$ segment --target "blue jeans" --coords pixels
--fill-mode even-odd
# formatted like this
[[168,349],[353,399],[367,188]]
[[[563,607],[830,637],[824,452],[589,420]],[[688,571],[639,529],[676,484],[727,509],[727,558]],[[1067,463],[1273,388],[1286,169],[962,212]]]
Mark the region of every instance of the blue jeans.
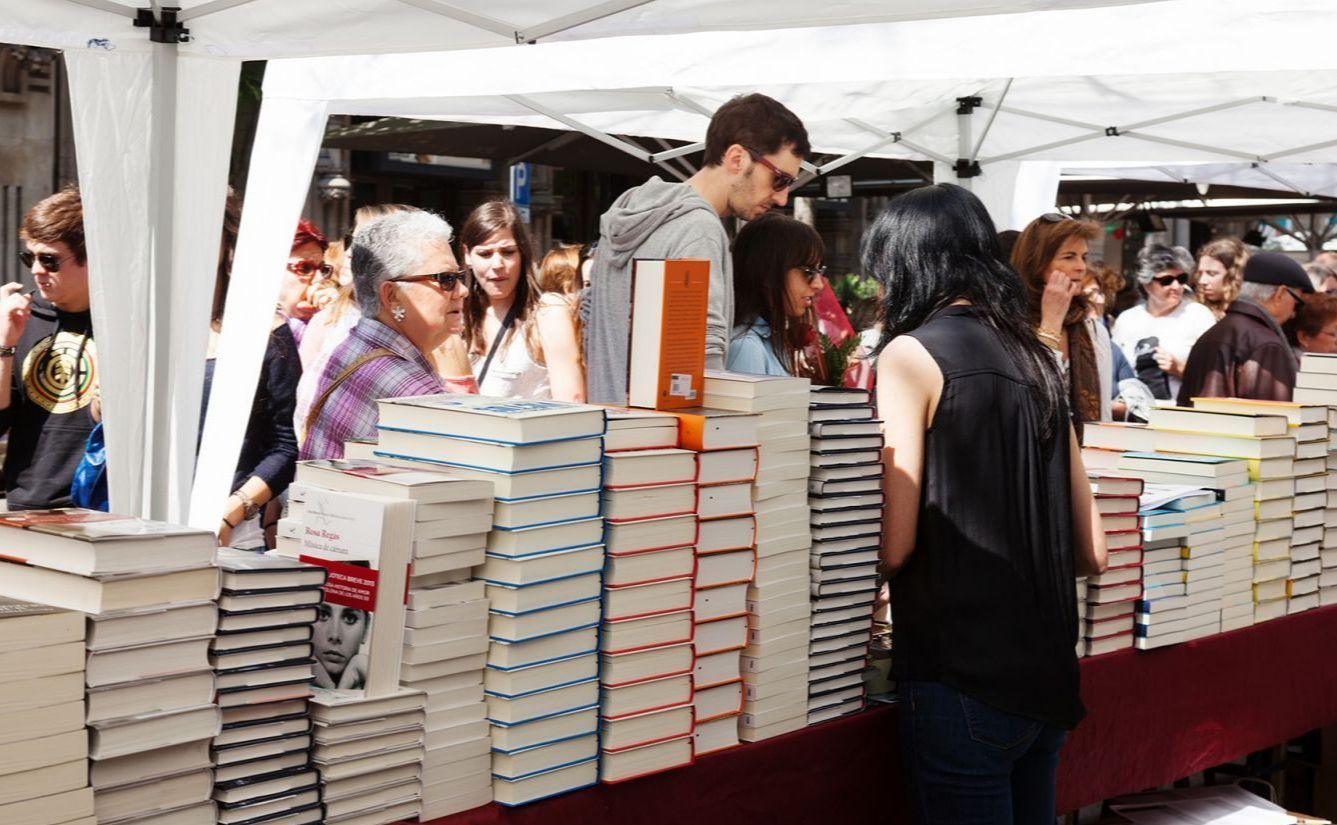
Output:
[[939,682],[903,682],[898,686],[902,698],[900,735],[903,759],[918,825],[1055,825],[1056,766],[1067,732],[1040,722],[995,709]]

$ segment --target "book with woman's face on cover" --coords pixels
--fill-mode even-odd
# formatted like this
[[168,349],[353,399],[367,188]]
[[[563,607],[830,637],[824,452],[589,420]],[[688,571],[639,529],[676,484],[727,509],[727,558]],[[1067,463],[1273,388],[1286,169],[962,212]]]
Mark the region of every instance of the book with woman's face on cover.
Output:
[[313,651],[316,688],[362,691],[368,699],[397,692],[402,654],[406,588],[414,534],[415,503],[411,500],[332,491],[308,488],[302,520],[300,560],[324,568],[328,573],[313,629]]

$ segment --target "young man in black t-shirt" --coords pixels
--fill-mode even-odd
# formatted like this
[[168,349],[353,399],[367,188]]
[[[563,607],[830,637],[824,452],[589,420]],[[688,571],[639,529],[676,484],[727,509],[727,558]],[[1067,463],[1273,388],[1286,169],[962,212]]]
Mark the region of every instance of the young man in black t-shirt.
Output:
[[68,187],[36,204],[25,214],[19,236],[26,249],[19,254],[24,265],[29,267],[37,287],[33,292],[17,282],[0,286],[0,433],[10,437],[2,471],[10,510],[69,506],[73,474],[84,452],[86,440],[96,421],[99,380],[91,317],[81,201],[78,188]]

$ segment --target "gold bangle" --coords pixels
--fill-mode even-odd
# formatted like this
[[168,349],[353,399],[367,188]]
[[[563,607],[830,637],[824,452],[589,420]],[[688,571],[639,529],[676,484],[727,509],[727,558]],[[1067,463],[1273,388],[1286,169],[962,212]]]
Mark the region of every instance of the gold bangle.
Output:
[[1062,342],[1059,334],[1043,328],[1037,327],[1035,330],[1037,337],[1048,346],[1056,351],[1061,351]]

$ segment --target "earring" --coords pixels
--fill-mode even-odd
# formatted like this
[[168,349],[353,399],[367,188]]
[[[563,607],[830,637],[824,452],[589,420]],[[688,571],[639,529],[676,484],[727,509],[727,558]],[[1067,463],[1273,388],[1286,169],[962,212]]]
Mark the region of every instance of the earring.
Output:
[[402,322],[406,319],[407,312],[404,307],[397,305],[392,308],[391,312],[392,316],[396,322]]

